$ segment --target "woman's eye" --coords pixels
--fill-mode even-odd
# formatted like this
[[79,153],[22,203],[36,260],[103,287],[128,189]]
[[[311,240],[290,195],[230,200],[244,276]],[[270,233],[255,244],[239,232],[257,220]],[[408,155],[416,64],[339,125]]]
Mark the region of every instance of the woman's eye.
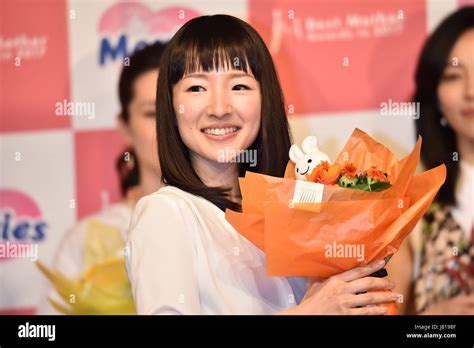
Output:
[[247,90],[251,89],[249,87],[245,85],[240,84],[235,86],[234,85],[233,90]]
[[156,116],[156,115],[155,111],[149,111],[145,113],[145,116],[148,118],[155,118]]
[[196,86],[192,86],[187,89],[188,92],[199,92],[204,91],[204,88],[201,86],[194,85]]

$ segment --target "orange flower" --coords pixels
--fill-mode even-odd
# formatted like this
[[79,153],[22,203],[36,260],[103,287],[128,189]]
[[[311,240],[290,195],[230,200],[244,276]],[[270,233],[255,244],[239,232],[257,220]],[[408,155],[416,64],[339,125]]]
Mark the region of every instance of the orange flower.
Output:
[[352,162],[350,163],[346,163],[341,172],[341,175],[343,175],[347,177],[348,179],[352,179],[356,176],[357,170],[357,169]]
[[329,163],[326,161],[322,161],[312,170],[311,174],[306,174],[306,180],[312,182],[317,182],[316,180],[318,176],[320,171],[325,170],[326,172],[329,168]]
[[381,171],[376,169],[373,165],[372,167],[369,168],[367,172],[368,176],[373,180],[381,182],[383,182],[387,181],[387,178],[384,172]]
[[335,184],[339,178],[341,173],[341,166],[337,164],[330,165],[328,161],[323,161],[316,166],[310,174],[306,174],[307,181],[319,183],[329,185]]

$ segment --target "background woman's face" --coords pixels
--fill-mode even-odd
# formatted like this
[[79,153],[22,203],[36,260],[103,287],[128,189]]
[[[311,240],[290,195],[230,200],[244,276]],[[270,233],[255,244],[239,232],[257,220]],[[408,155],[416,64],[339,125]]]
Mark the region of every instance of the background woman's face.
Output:
[[199,158],[210,161],[220,161],[219,154],[227,150],[243,150],[248,148],[255,140],[259,131],[261,115],[261,98],[260,85],[251,73],[247,74],[243,71],[235,70],[214,70],[209,72],[200,71],[184,76],[173,88],[173,103],[180,135],[184,143],[189,149],[194,159]]
[[134,82],[133,87],[133,98],[129,105],[129,120],[126,126],[127,141],[134,149],[139,161],[140,167],[146,170],[154,170],[159,169],[159,164],[157,152],[155,110],[156,90],[158,74],[158,70],[151,70],[142,74]]
[[463,34],[456,42],[451,52],[448,64],[444,71],[442,79],[438,87],[438,97],[442,113],[458,136],[474,141],[474,28]]

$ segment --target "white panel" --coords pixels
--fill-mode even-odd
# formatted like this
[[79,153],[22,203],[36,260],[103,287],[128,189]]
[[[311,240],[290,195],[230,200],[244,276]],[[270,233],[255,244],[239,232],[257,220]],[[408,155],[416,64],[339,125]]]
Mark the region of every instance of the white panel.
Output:
[[458,4],[457,0],[426,0],[427,12],[427,20],[428,32],[432,32],[440,23],[447,15],[454,11],[458,8]]
[[415,125],[412,117],[406,116],[383,116],[376,110],[369,111],[349,112],[325,114],[309,115],[304,117],[296,116],[290,118],[290,125],[292,129],[293,138],[294,142],[300,145],[305,137],[309,135],[315,135],[319,138],[320,149],[331,157],[334,161],[353,131],[356,127],[366,132],[376,140],[382,143],[393,151],[399,158],[408,154],[412,149],[415,143]]
[[[45,238],[37,242],[39,259],[50,266],[58,244],[65,230],[75,223],[75,210],[70,208],[70,199],[74,199],[74,154],[72,133],[68,131],[47,131],[49,132],[15,133],[0,136],[1,166],[0,197],[2,190],[13,190],[26,196],[34,202],[41,212],[41,217],[37,220],[47,224],[44,234]],[[45,279],[30,259],[21,258],[0,261],[0,281],[1,287],[0,308],[27,307],[35,307],[43,295],[42,290],[46,283]],[[14,211],[17,219],[10,223],[8,242],[15,242],[12,232],[14,225],[25,212],[19,211]],[[5,210],[0,210],[0,230],[4,230]],[[4,199],[1,205],[14,206],[14,202]],[[0,234],[1,243],[6,242]]]

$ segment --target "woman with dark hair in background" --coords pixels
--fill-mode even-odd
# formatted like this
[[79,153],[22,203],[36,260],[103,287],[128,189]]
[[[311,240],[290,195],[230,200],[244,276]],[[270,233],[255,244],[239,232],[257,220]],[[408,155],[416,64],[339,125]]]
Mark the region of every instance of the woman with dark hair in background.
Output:
[[[421,155],[423,164],[428,170],[443,163],[447,166],[447,178],[432,206],[423,218],[413,236],[411,245],[405,243],[399,252],[392,259],[388,267],[392,277],[408,297],[405,302],[414,302],[416,312],[426,314],[474,314],[474,246],[473,242],[474,224],[474,7],[466,7],[457,11],[445,19],[430,36],[423,47],[416,72],[416,89],[413,101],[420,103],[420,118],[416,120],[417,132],[424,138]],[[410,268],[406,266],[414,261],[414,278]],[[409,295],[413,287],[414,299]]]
[[[67,277],[78,279],[95,267],[110,259],[117,258],[123,258],[123,251],[134,206],[140,197],[155,191],[160,187],[161,179],[161,174],[156,151],[155,110],[156,88],[159,64],[165,45],[157,43],[137,51],[130,57],[129,64],[125,65],[121,73],[118,88],[121,110],[118,119],[118,127],[128,147],[122,155],[117,159],[116,168],[119,174],[123,199],[98,213],[84,218],[66,233],[57,253],[53,267]],[[92,302],[85,305],[81,303],[81,314],[110,314],[99,309],[101,304]],[[64,308],[69,308],[68,304],[64,302],[54,288],[50,288],[49,295],[50,299]],[[40,314],[57,314],[58,306],[53,307],[46,301],[40,310]],[[70,294],[75,295],[74,302],[80,302],[79,294]]]
[[[384,314],[386,308],[369,305],[393,301],[398,295],[385,292],[366,294],[367,290],[392,288],[387,279],[366,277],[384,266],[383,260],[347,271],[306,288],[305,279],[294,277],[271,277],[266,274],[264,253],[235,230],[225,219],[224,209],[240,210],[241,202],[238,180],[248,170],[269,175],[282,177],[289,159],[290,137],[282,92],[270,53],[258,33],[244,21],[227,15],[200,16],[187,22],[172,38],[163,56],[158,84],[157,101],[157,126],[158,148],[164,186],[156,192],[141,199],[136,206],[131,223],[125,258],[138,314]],[[232,154],[253,150],[257,159],[255,168],[236,159]]]

